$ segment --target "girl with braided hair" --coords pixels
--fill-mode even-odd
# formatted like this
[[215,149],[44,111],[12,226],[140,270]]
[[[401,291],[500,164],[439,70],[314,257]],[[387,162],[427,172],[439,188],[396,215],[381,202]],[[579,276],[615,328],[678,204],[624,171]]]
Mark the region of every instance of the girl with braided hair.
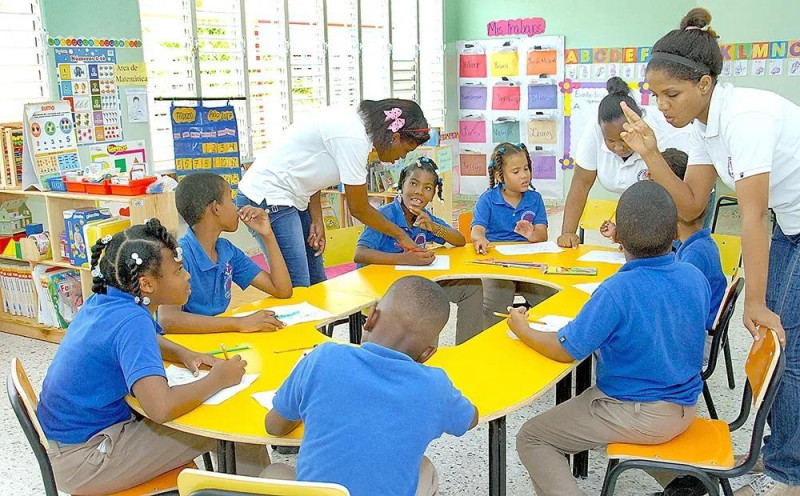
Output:
[[[183,305],[190,294],[189,276],[181,264],[181,250],[158,219],[152,220],[99,240],[92,249],[93,292],[72,321],[45,377],[37,414],[49,442],[48,454],[59,490],[72,494],[106,494],[128,489],[182,465],[215,448],[214,440],[174,431],[162,424],[188,412],[222,389],[240,383],[247,363],[238,356],[225,360],[191,351],[164,338],[153,314],[160,304]],[[162,359],[182,364],[197,375],[200,366],[211,367],[208,375],[193,383],[172,387],[168,385]],[[127,394],[135,395],[148,419],[137,419],[124,399]],[[253,471],[256,475],[265,464],[256,462]]]

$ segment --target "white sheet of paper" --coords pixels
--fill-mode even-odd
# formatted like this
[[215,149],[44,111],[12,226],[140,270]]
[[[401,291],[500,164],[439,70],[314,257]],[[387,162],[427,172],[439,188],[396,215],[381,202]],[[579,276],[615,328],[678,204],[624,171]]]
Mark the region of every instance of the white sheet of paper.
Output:
[[626,263],[625,257],[623,253],[618,251],[592,251],[584,255],[577,259],[578,261],[587,262],[596,262],[618,264],[622,265]]
[[241,312],[234,314],[233,313],[233,317],[246,317],[253,314],[257,312],[259,310],[254,310],[252,311]]
[[275,312],[275,317],[288,326],[300,323],[327,319],[333,317],[333,314],[314,306],[306,302],[303,302],[298,304],[278,306],[268,308],[266,309]]
[[[258,378],[259,374],[245,374],[242,378],[241,382],[237,385],[226,388],[220,391],[206,400],[203,404],[208,405],[218,405],[248,387]],[[169,387],[188,384],[201,379],[210,372],[206,370],[201,370],[196,378],[188,369],[172,365],[165,369]]]
[[424,266],[400,265],[395,265],[395,269],[399,271],[445,271],[450,269],[450,255],[437,255],[434,260],[430,265]]
[[591,295],[592,295],[600,285],[600,283],[581,283],[579,284],[575,284],[572,286]]
[[[556,333],[567,324],[573,320],[572,318],[556,315],[547,315],[537,320],[545,323],[543,324],[529,323],[532,329],[542,332],[549,332]],[[513,339],[518,340],[520,339],[509,329],[508,336]]]
[[499,245],[494,248],[503,255],[525,255],[551,253],[559,253],[565,251],[552,241],[544,241],[546,242],[520,244],[514,245]]
[[268,410],[273,410],[273,401],[276,394],[275,390],[271,391],[266,391],[262,392],[254,393],[250,396],[253,398],[262,406]]

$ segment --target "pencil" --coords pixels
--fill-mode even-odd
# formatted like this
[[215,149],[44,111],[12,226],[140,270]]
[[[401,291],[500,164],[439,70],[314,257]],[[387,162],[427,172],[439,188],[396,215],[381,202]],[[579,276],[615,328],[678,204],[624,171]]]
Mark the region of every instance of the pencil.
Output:
[[314,345],[312,346],[308,346],[292,348],[279,350],[273,350],[273,353],[283,353],[296,351],[300,351],[309,350],[314,348],[318,345]]
[[[229,348],[226,348],[226,351],[230,353],[231,352],[241,351],[250,349],[250,347],[246,345],[240,345],[242,346],[237,346]],[[212,350],[205,353],[207,354],[213,355],[222,353],[224,352],[220,349],[216,349],[218,350]]]
[[[509,314],[497,312],[493,312],[493,315],[499,317],[504,318],[508,318]],[[540,321],[534,320],[528,320],[529,323],[539,324],[544,325],[546,325],[546,323]]]
[[229,356],[224,344],[220,343],[220,348],[223,354],[225,360],[229,360]]

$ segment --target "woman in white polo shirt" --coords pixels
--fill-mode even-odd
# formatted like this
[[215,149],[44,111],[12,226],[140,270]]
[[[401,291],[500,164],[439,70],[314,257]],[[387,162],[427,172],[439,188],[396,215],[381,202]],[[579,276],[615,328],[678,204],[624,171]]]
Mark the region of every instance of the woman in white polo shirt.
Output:
[[674,148],[686,151],[688,144],[688,130],[680,130],[669,125],[658,111],[647,113],[641,109],[630,95],[630,88],[620,77],[612,77],[607,82],[608,94],[600,102],[597,122],[584,131],[578,143],[575,155],[576,166],[566,201],[561,234],[556,242],[563,247],[577,247],[579,243],[577,228],[591,188],[596,180],[608,191],[620,194],[637,181],[649,179],[647,166],[641,156],[629,147],[620,137],[625,119],[619,104],[624,102],[653,128],[657,136],[659,149]]
[[[737,192],[742,222],[742,247],[747,280],[745,293],[744,324],[755,337],[759,324],[775,329],[779,334],[786,358],[786,371],[768,419],[771,430],[763,449],[764,473],[749,485],[736,491],[737,495],[763,495],[800,494],[800,107],[775,93],[732,86],[717,82],[723,63],[715,32],[709,27],[711,15],[703,9],[693,9],[683,19],[679,28],[668,33],[655,44],[647,69],[646,78],[668,122],[677,127],[692,126],[688,168],[683,182],[673,175],[658,152],[656,135],[631,109],[624,109],[628,121],[622,136],[631,148],[639,152],[647,163],[652,177],[671,191],[682,219],[696,218],[705,206],[712,186],[718,177]],[[771,246],[767,234],[767,215],[769,207],[775,212],[777,223],[773,231]]]
[[[355,218],[374,229],[397,239],[400,246],[409,250],[420,249],[401,228],[389,221],[369,204],[366,183],[368,158],[372,150],[382,162],[394,162],[430,139],[428,124],[420,107],[412,100],[386,99],[378,101],[364,100],[357,109],[324,108],[315,113],[313,119],[293,124],[282,141],[256,154],[256,160],[244,175],[238,187],[236,202],[239,207],[249,204],[263,208],[268,212],[277,241],[287,265],[293,286],[308,286],[326,280],[321,256],[326,242],[321,206],[321,190],[343,183],[347,199],[347,208]],[[254,235],[266,257],[267,252],[259,236]]]

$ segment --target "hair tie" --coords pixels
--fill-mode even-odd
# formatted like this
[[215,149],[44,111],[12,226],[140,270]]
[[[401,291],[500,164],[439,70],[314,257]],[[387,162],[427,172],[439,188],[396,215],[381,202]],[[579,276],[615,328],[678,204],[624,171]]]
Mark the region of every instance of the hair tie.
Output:
[[107,245],[110,243],[112,239],[112,235],[108,234],[109,235],[106,235],[100,240],[103,245]]
[[506,152],[506,147],[499,147],[497,151],[502,154]]
[[174,258],[175,262],[179,262],[178,263],[182,262],[183,258],[182,256],[183,252],[183,248],[179,246],[175,248],[176,255]]
[[437,184],[438,186],[442,186],[443,184],[443,180],[440,176],[437,180]]
[[680,55],[664,52],[654,52],[651,56],[651,61],[656,61],[660,60],[679,64],[688,67],[704,74],[710,74],[711,72],[708,66],[704,64]]
[[403,127],[405,123],[405,119],[401,118],[402,113],[401,109],[395,107],[388,111],[384,111],[385,116],[386,114],[385,122],[392,121],[388,126],[387,129],[393,132],[397,132]]
[[694,26],[686,26],[685,31],[695,30],[699,30],[704,32],[708,32],[710,28],[710,23],[702,27]]
[[91,275],[94,277],[104,278],[99,266],[95,266],[91,271]]
[[141,257],[138,255],[139,254],[135,252],[131,254],[131,258],[134,260],[136,265],[138,266],[142,265],[143,261]]

